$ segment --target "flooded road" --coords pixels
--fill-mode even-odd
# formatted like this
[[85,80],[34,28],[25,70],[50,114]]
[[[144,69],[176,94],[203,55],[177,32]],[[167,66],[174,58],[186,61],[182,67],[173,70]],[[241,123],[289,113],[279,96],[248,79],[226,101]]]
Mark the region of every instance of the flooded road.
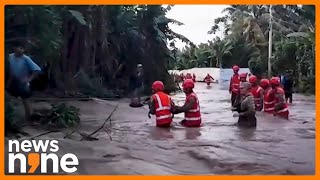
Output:
[[[240,129],[232,124],[237,122],[230,109],[229,93],[223,85],[213,84],[209,88],[203,83],[196,83],[195,91],[199,98],[203,122],[203,126],[199,128],[184,128],[177,123],[183,119],[183,114],[175,115],[174,126],[170,129],[155,128],[155,117],[149,119],[147,115],[147,106],[140,108],[130,108],[127,100],[116,102],[98,100],[91,102],[77,102],[71,103],[81,108],[81,131],[89,134],[99,127],[118,103],[121,103],[111,118],[111,124],[106,125],[108,133],[101,131],[97,134],[98,141],[79,141],[80,138],[75,135],[70,139],[64,138],[65,133],[52,133],[40,139],[58,139],[60,148],[59,153],[63,154],[69,152],[76,154],[80,162],[77,174],[107,174],[111,175],[122,174],[157,175],[182,174],[180,175],[228,174],[314,174],[315,170],[315,98],[294,94],[294,104],[289,106],[290,112],[290,120],[280,119],[271,115],[266,115],[262,113],[257,113],[257,126],[256,130]],[[184,102],[185,94],[179,93],[171,96],[175,103],[181,106]]]

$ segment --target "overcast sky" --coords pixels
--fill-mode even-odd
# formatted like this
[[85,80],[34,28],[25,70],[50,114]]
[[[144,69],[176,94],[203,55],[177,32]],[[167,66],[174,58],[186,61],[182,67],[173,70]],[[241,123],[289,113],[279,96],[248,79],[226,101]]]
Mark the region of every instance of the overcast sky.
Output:
[[[178,33],[183,35],[196,44],[204,43],[216,36],[222,37],[222,33],[219,32],[215,35],[210,35],[206,33],[210,30],[214,23],[214,19],[222,16],[222,10],[229,5],[176,5],[165,15],[169,18],[173,18],[185,24],[181,26],[170,24],[169,27],[174,31]],[[176,47],[180,49],[186,45],[180,41],[176,41]]]

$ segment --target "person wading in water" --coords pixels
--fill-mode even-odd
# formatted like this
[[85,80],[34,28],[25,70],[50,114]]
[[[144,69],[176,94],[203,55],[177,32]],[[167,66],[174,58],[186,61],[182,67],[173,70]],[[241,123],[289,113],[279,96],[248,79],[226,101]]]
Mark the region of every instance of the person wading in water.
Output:
[[240,93],[242,97],[241,99],[242,99],[237,107],[233,108],[233,111],[237,111],[238,112],[234,114],[234,117],[239,117],[238,120],[237,125],[240,127],[244,127],[248,128],[252,127],[256,127],[255,106],[254,99],[251,93],[251,84],[248,82],[242,82],[240,86]]

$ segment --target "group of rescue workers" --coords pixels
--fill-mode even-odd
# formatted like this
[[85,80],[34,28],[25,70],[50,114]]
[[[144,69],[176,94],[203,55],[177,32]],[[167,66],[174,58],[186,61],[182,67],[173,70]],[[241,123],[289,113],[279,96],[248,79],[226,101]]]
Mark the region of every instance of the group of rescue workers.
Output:
[[[234,75],[231,78],[229,91],[231,95],[231,101],[234,111],[238,111],[239,114],[234,115],[239,117],[238,123],[244,123],[245,126],[256,126],[255,111],[263,111],[267,113],[287,119],[288,119],[289,115],[289,111],[285,99],[285,92],[281,86],[279,77],[272,77],[270,80],[266,79],[261,79],[259,84],[257,77],[252,74],[249,78],[249,82],[247,82],[247,74],[245,73],[238,74],[240,68],[237,66],[233,66]],[[245,92],[241,93],[242,88]]]
[[[187,79],[192,79],[195,83],[196,81],[196,76],[193,72],[192,76],[191,73],[187,73],[185,76],[182,72],[179,77],[179,81],[183,82],[183,81]],[[214,81],[214,78],[208,73],[204,79],[203,81],[208,85],[210,85],[211,82]]]
[[[259,84],[257,77],[251,74],[247,83],[247,73],[239,73],[240,68],[237,66],[233,66],[234,75],[230,78],[230,86],[229,91],[231,95],[232,111],[238,111],[234,115],[234,117],[239,117],[237,124],[238,126],[249,127],[256,127],[256,122],[255,111],[263,111],[267,113],[287,119],[288,119],[289,113],[287,105],[285,100],[283,88],[280,85],[280,79],[277,77],[272,77],[270,80],[266,79],[261,79]],[[200,127],[201,123],[201,117],[199,99],[193,90],[195,86],[195,75],[191,76],[189,72],[186,76],[180,75],[183,79],[182,87],[184,92],[186,95],[186,100],[184,106],[176,106],[171,99],[170,96],[164,93],[164,84],[160,81],[155,81],[152,85],[153,94],[150,99],[149,108],[149,119],[151,114],[156,116],[156,126],[161,127],[170,127],[174,116],[174,114],[183,113],[185,114],[184,120],[179,123],[186,127]],[[208,74],[207,75],[204,80],[207,83],[214,79]]]

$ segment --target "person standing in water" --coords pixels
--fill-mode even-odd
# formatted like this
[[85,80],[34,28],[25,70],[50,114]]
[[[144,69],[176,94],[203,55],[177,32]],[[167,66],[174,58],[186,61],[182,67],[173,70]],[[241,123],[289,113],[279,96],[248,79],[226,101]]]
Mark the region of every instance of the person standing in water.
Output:
[[229,92],[231,95],[231,105],[234,106],[234,104],[239,93],[240,80],[238,72],[239,72],[239,67],[235,65],[232,69],[233,69],[234,73],[230,80]]
[[273,114],[274,110],[274,95],[273,90],[270,85],[270,81],[267,79],[261,79],[260,84],[260,85],[263,89],[264,93],[263,100],[264,105],[263,103],[264,112],[271,114]]
[[150,104],[149,109],[150,107],[149,114],[156,115],[156,126],[159,127],[170,127],[172,120],[172,114],[171,112],[173,107],[172,106],[173,104],[171,99],[170,96],[164,93],[164,84],[160,81],[155,81],[152,85],[152,90],[154,94],[151,97]]
[[236,111],[238,112],[234,114],[234,117],[239,117],[238,120],[237,125],[240,127],[245,127],[249,128],[252,127],[256,127],[256,120],[257,122],[255,115],[255,106],[254,99],[251,93],[251,84],[248,82],[242,82],[240,86],[240,93],[242,97],[242,99],[238,106],[232,110]]
[[[132,88],[133,88],[133,93],[132,93],[130,106],[135,107],[139,107],[144,105],[141,102],[141,94],[144,89],[144,75],[143,66],[142,64],[138,64],[137,67],[137,69],[134,75],[131,76],[131,80],[130,80]],[[135,101],[135,98],[137,98],[137,101]]]
[[273,90],[274,96],[274,116],[278,116],[287,119],[289,118],[289,111],[287,107],[287,103],[285,101],[285,93],[283,89],[280,85],[280,78],[276,77],[274,77],[270,79],[271,86]]
[[30,100],[28,99],[31,97],[32,93],[30,87],[30,82],[41,72],[41,68],[28,56],[24,54],[24,47],[20,44],[19,44],[15,46],[14,53],[9,54],[9,78],[7,86],[8,87],[7,89],[9,93],[10,94],[15,97],[21,97],[24,106],[25,112],[25,118],[27,122],[30,122],[31,120],[32,109]]
[[290,104],[292,103],[293,85],[293,81],[288,72],[286,72],[281,82],[282,82],[284,91],[285,91],[285,95],[286,103],[288,103],[288,99]]
[[180,122],[181,125],[187,127],[200,127],[201,123],[201,116],[200,109],[199,100],[197,96],[194,92],[193,90],[194,86],[194,83],[192,79],[186,79],[183,83],[183,90],[186,95],[186,100],[184,106],[180,107],[178,106],[174,106],[174,108],[173,113],[176,114],[184,112],[185,114],[185,119]]
[[251,87],[251,92],[254,98],[255,104],[255,110],[258,111],[262,111],[263,107],[263,88],[258,85],[257,82],[257,77],[253,75],[252,74],[249,78],[249,84],[250,82],[252,89]]

